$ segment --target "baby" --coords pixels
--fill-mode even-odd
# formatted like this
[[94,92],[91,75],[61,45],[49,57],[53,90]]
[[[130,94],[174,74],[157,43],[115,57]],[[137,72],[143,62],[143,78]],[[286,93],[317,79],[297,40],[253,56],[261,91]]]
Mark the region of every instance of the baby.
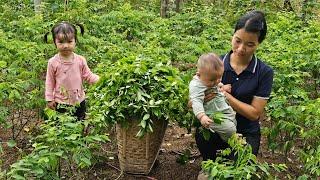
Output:
[[[227,142],[230,137],[236,132],[236,124],[235,113],[231,106],[228,103],[224,95],[220,90],[219,86],[222,86],[221,79],[224,71],[224,67],[222,62],[218,56],[212,53],[202,55],[198,60],[197,67],[197,72],[191,81],[189,85],[189,97],[192,103],[192,108],[194,113],[197,118],[201,123],[204,128],[207,128],[213,132],[216,132],[223,140]],[[214,98],[207,102],[204,102],[205,93],[212,92],[216,94]],[[213,119],[214,115],[217,115],[218,113],[221,119]]]

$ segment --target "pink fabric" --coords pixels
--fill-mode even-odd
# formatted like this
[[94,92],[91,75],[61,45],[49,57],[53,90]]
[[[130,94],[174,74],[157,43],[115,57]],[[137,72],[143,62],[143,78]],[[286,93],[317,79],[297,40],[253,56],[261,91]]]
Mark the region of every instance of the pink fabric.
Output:
[[95,83],[99,80],[99,76],[92,73],[88,66],[85,58],[81,56],[74,53],[74,57],[72,61],[62,61],[58,54],[57,54],[48,61],[48,65],[47,70],[45,86],[45,97],[46,101],[54,101],[58,103],[73,105],[82,102],[85,98],[85,94],[82,82],[85,80],[86,81],[91,84]]

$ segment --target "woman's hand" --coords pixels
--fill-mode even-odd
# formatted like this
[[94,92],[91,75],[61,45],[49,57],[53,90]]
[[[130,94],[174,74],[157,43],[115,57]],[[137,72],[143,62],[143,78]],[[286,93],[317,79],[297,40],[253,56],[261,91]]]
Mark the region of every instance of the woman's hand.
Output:
[[225,91],[223,93],[228,101],[230,105],[233,109],[235,111],[248,119],[252,121],[257,121],[263,112],[265,107],[267,103],[267,101],[268,100],[257,97],[254,97],[250,105],[241,101],[232,96],[231,94]]
[[47,102],[47,107],[53,110],[57,109],[56,108],[56,104],[55,101],[51,101]]
[[232,86],[230,85],[232,84],[225,84],[227,85],[223,85],[220,87],[220,91],[223,92],[231,93]]

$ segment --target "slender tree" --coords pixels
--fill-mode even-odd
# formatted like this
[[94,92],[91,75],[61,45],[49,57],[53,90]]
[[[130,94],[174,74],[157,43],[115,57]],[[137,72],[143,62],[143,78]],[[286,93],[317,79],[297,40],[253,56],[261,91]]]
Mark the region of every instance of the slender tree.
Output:
[[306,0],[304,0],[302,4],[302,16],[301,17],[305,24],[306,22],[307,24],[307,17],[306,19],[308,8],[308,1]]
[[181,6],[182,0],[175,0],[175,10],[176,12],[180,12],[180,8]]
[[65,0],[65,5],[64,10],[67,11],[68,10],[69,0]]
[[293,11],[293,10],[290,0],[285,0],[284,2],[284,6],[283,6],[285,10],[289,11]]
[[169,4],[169,0],[161,0],[161,3],[160,16],[164,18],[165,17],[167,17],[167,13]]
[[41,11],[41,0],[34,0],[34,9],[35,13],[40,13]]

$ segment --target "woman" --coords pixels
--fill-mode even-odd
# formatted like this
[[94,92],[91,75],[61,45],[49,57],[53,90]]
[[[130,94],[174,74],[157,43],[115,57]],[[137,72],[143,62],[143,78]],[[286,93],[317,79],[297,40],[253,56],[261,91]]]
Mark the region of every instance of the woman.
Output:
[[[256,57],[254,53],[265,38],[267,31],[267,24],[263,13],[259,11],[250,11],[244,15],[237,21],[231,43],[232,45],[232,50],[221,58],[224,64],[224,73],[222,79],[222,83],[226,85],[222,88],[226,91],[224,93],[229,103],[236,112],[237,128],[237,132],[242,134],[246,139],[247,143],[252,147],[253,154],[257,155],[259,150],[260,142],[260,130],[259,117],[261,116],[270,94],[273,81],[273,70]],[[195,136],[197,145],[204,160],[210,159],[215,160],[217,150],[224,149],[229,146],[216,133],[212,133],[209,140],[205,140],[201,133],[200,134],[198,129]],[[210,100],[214,95],[208,94],[205,99]],[[206,127],[210,125],[202,125]]]

